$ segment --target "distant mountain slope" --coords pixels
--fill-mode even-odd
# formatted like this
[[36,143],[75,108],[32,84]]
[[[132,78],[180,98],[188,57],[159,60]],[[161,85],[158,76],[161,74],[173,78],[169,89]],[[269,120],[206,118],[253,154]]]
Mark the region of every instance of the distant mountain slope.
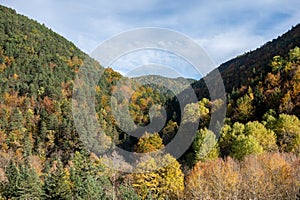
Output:
[[138,83],[151,85],[155,88],[157,88],[161,90],[161,92],[168,93],[166,92],[171,91],[176,94],[177,94],[183,90],[191,84],[197,80],[191,79],[187,79],[182,77],[174,78],[170,78],[157,75],[150,75],[146,76],[143,76],[130,78]]
[[[297,46],[300,46],[300,23],[289,31],[276,39],[270,42],[268,42],[259,48],[255,50],[242,55],[228,61],[222,64],[217,68],[220,72],[224,82],[225,88],[227,93],[231,93],[234,88],[236,89],[242,86],[252,85],[256,83],[256,79],[259,77],[264,77],[270,70],[269,66],[270,62],[274,56],[278,55],[286,58],[290,50],[291,49]],[[192,85],[196,90],[199,98],[209,95],[205,84],[202,79]]]

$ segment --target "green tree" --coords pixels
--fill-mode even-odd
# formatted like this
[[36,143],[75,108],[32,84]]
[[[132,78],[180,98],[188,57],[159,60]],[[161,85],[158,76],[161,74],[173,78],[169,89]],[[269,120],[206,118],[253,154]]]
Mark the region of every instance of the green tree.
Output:
[[285,63],[285,60],[280,56],[274,56],[272,61],[271,64],[273,74],[277,74],[276,73],[281,71],[284,67]]
[[182,121],[182,123],[190,122],[195,123],[193,122],[197,122],[197,120],[200,120],[200,124],[201,126],[205,126],[208,124],[210,116],[209,115],[210,111],[209,109],[210,105],[210,101],[208,99],[204,98],[197,103],[193,103],[187,104],[184,108],[184,113]]
[[17,195],[17,183],[19,179],[19,170],[16,164],[13,160],[11,160],[5,171],[5,173],[7,177],[7,183],[4,184],[1,189],[2,190],[1,193],[7,198],[16,197]]
[[193,164],[195,164],[199,161],[213,160],[214,159],[218,158],[219,152],[219,151],[215,134],[212,131],[205,128],[206,129],[200,129],[196,135],[196,136],[193,142],[194,156]]
[[14,161],[11,161],[11,162],[6,170],[7,177],[8,181],[4,186],[3,196],[4,196],[9,199],[13,198],[20,199],[40,199],[44,196],[43,191],[43,187],[42,182],[38,176],[35,170],[28,165],[30,164],[23,164],[19,166],[16,165]]
[[256,139],[256,138],[251,135],[245,136],[246,135],[241,135],[237,137],[232,146],[232,151],[230,155],[233,157],[239,159],[237,160],[241,160],[247,155],[256,154],[260,154],[263,152],[263,148]]
[[23,128],[24,128],[23,123],[23,117],[22,113],[19,108],[15,108],[15,110],[14,108],[10,117],[9,124],[10,124],[9,129],[9,131],[20,130]]
[[270,125],[273,129],[277,137],[277,141],[281,151],[292,152],[299,154],[300,152],[300,120],[295,116],[294,115],[280,114],[278,118],[273,126]]
[[255,122],[249,122],[245,125],[244,134],[246,135],[250,135],[254,137],[262,147],[264,151],[274,151],[278,150],[278,148],[276,142],[276,137],[275,133],[271,130],[266,128],[263,124],[257,121],[253,121]]
[[245,96],[239,98],[236,102],[237,106],[235,113],[236,119],[242,122],[245,122],[252,118],[255,110],[253,103],[254,96],[250,87],[248,90],[248,93],[244,95]]
[[48,171],[47,175],[45,177],[44,191],[47,199],[52,199],[54,200],[59,199],[63,199],[67,200],[72,198],[72,194],[71,187],[72,189],[72,184],[70,180],[70,174],[68,170],[64,168],[62,162],[59,160],[53,162],[52,166]]
[[243,124],[238,122],[236,122],[232,126],[225,124],[221,131],[221,133],[219,141],[220,149],[222,156],[227,156],[231,154],[232,152],[232,147],[234,143],[238,136],[243,135],[244,129],[245,128]]
[[130,185],[120,185],[120,187],[118,189],[118,199],[125,200],[139,200],[141,199],[138,195],[134,190],[134,188]]
[[234,126],[225,125],[222,129],[221,133],[221,137],[219,143],[221,150],[222,156],[226,156],[230,155],[241,160],[245,156],[251,154],[259,154],[265,151],[276,151],[277,149],[276,141],[276,137],[273,131],[266,128],[263,124],[257,121],[249,122],[245,125],[241,123],[237,122],[232,125]]
[[77,189],[75,195],[75,199],[81,199],[83,200],[88,199],[92,199],[107,200],[111,199],[105,192],[103,186],[103,182],[101,179],[94,176],[90,174],[86,174],[88,175],[81,177],[83,182],[79,186],[77,181]]
[[43,189],[43,185],[35,170],[28,165],[23,165],[20,167],[20,171],[19,180],[17,183],[17,193],[18,199],[41,199],[44,195]]
[[299,62],[300,58],[300,48],[299,47],[295,47],[295,48],[290,50],[289,55],[290,60],[294,62]]
[[[70,166],[69,170],[70,174],[70,181],[72,184],[72,195],[74,199],[111,199],[113,191],[111,191],[112,187],[108,177],[98,174],[104,171],[104,167],[99,163],[92,162],[84,153],[76,152],[70,162]],[[110,190],[111,194],[104,192]]]

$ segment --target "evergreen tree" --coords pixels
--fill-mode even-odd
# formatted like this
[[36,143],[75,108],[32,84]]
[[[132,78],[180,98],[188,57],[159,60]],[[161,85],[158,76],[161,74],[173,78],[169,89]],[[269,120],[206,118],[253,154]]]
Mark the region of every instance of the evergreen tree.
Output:
[[10,117],[9,127],[9,131],[20,130],[23,128],[23,117],[21,112],[19,108],[15,108],[15,110],[14,108]]
[[195,164],[199,161],[203,161],[210,160],[218,158],[219,152],[219,151],[215,134],[211,131],[205,128],[206,129],[200,129],[196,135],[196,136],[193,142],[194,155],[193,164]]
[[[112,193],[111,189],[112,187],[107,176],[98,174],[104,171],[103,165],[92,162],[84,153],[75,152],[73,159],[71,161],[71,165],[69,170],[70,172],[70,180],[72,183],[72,193],[73,198],[78,199],[112,199]],[[110,193],[105,191],[110,191]]]
[[17,166],[16,165],[15,161],[11,160],[5,171],[5,173],[7,177],[7,183],[4,184],[1,191],[4,197],[9,198],[16,197],[17,195],[17,185],[20,177],[19,176],[19,170]]
[[141,199],[136,193],[132,187],[133,186],[127,185],[120,185],[120,187],[118,189],[118,199],[125,200],[139,200]]
[[48,172],[45,178],[44,190],[47,199],[54,199],[52,200],[60,199],[64,200],[63,199],[67,200],[72,198],[72,190],[71,192],[72,185],[70,181],[70,175],[68,170],[63,168],[63,163],[59,160],[53,162],[52,167],[48,169]]
[[6,171],[8,182],[4,187],[3,196],[10,199],[10,198],[23,199],[41,199],[43,196],[43,187],[42,182],[36,172],[35,169],[31,168],[28,163],[23,164],[18,167],[13,160],[11,162],[6,170]]
[[40,199],[44,196],[43,191],[43,187],[42,182],[36,172],[35,169],[31,168],[28,164],[20,167],[20,172],[19,179],[17,187],[17,193],[18,199]]

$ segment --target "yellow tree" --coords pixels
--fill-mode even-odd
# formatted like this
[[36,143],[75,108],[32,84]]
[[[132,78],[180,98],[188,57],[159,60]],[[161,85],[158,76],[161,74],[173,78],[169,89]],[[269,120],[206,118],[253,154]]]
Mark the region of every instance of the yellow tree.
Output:
[[237,105],[236,111],[235,114],[235,118],[240,121],[244,122],[248,120],[253,116],[255,108],[254,109],[253,102],[254,96],[252,92],[252,90],[249,86],[248,93],[244,95],[245,96],[239,98],[236,103]]
[[184,189],[184,176],[180,168],[181,166],[177,160],[169,154],[164,154],[153,152],[163,147],[162,140],[157,133],[153,134],[146,133],[143,137],[140,138],[135,148],[137,152],[142,153],[148,153],[141,158],[140,162],[137,166],[136,173],[130,175],[132,185],[138,194],[142,199],[146,199],[148,195],[155,199],[164,199],[168,198],[175,199],[179,198],[182,194]]
[[218,160],[203,162],[198,162],[194,167],[190,174],[187,176],[186,183],[185,198],[188,199],[237,199],[238,192],[239,176],[239,169],[238,165],[235,161],[230,158],[224,160],[220,158]]
[[272,127],[277,137],[277,140],[279,144],[280,150],[288,152],[293,152],[299,155],[300,155],[300,120],[296,117],[298,116],[284,114],[280,114],[278,120],[276,120],[275,125]]
[[135,147],[135,151],[139,153],[146,153],[154,151],[162,148],[163,146],[162,140],[159,135],[158,133],[151,134],[151,133],[146,132],[139,140],[136,146]]
[[[184,188],[184,176],[180,168],[181,166],[175,158],[168,154],[164,155],[160,155],[152,156],[145,158],[144,157],[145,161],[140,163],[137,167],[137,173],[132,174],[132,185],[142,199],[146,199],[146,197],[150,194],[152,198],[157,199],[165,199],[167,198],[172,199],[176,199],[180,198],[183,192]],[[163,166],[157,169],[156,171],[151,171],[159,166]]]

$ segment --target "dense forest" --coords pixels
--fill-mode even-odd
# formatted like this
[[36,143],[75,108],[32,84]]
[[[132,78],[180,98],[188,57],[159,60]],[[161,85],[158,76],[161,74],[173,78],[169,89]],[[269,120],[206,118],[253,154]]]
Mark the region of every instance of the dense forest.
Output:
[[[97,62],[81,51],[73,44],[51,30],[35,21],[18,14],[13,10],[0,5],[0,199],[133,199],[300,199],[300,25],[293,27],[289,32],[253,51],[238,57],[223,64],[218,68],[222,76],[227,94],[227,102],[217,99],[210,99],[203,79],[198,81],[178,79],[163,79],[160,84],[139,84],[138,82],[153,80],[152,76],[129,79],[109,68],[104,68]],[[84,65],[89,65],[104,72],[95,88],[95,107],[97,118],[104,130],[104,137],[108,144],[112,143],[129,152],[138,153],[153,153],[156,157],[140,158],[136,168],[143,173],[131,173],[115,170],[105,166],[106,158],[86,147],[80,138],[72,115],[72,101],[74,80]],[[137,138],[130,135],[119,127],[120,120],[127,119],[122,112],[116,113],[119,119],[115,119],[112,107],[124,107],[129,104],[129,113],[135,125],[144,126],[150,123],[150,108],[156,104],[158,110],[165,108],[167,120],[162,129],[157,131],[147,131]],[[164,148],[172,141],[181,126],[190,126],[190,121],[199,121],[192,143],[184,154],[177,160],[170,154],[155,154],[156,150]],[[177,84],[181,87],[190,82],[198,97],[197,102],[187,104],[183,109],[178,108],[177,94],[166,89]],[[210,118],[225,102],[227,108],[226,118],[218,134],[209,129]],[[111,97],[120,81],[130,82],[131,87],[124,85],[121,90],[132,94],[130,98],[121,102]],[[123,168],[130,167],[128,158],[121,158]],[[162,163],[172,163],[152,171]],[[112,154],[118,158],[123,157],[116,151]],[[189,118],[182,118],[184,112]]]

